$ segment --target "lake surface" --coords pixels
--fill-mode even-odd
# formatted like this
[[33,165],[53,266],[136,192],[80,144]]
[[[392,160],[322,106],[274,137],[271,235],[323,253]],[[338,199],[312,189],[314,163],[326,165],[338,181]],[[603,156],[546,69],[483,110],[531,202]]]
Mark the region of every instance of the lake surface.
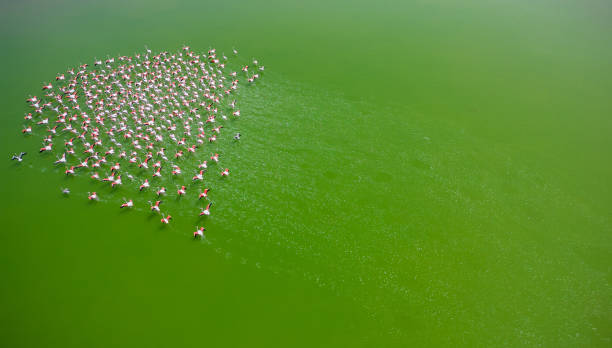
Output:
[[[9,347],[208,346],[327,346],[544,346],[548,347],[611,346],[612,179],[612,5],[606,1],[443,1],[301,2],[106,1],[97,5],[72,1],[1,4],[2,49],[0,56],[2,120],[0,148],[4,154],[29,151],[22,164],[0,163],[2,227],[0,235],[1,306],[0,343]],[[241,90],[242,119],[231,126],[243,135],[241,142],[226,144],[232,177],[215,185],[215,213],[207,223],[207,240],[193,242],[191,233],[198,220],[175,204],[178,218],[166,228],[144,210],[127,212],[117,208],[120,197],[93,205],[86,199],[91,183],[69,180],[36,152],[39,142],[20,136],[27,95],[40,93],[40,85],[71,66],[107,56],[140,52],[146,45],[154,51],[178,50],[184,43],[199,51],[229,52],[235,46],[243,57],[257,57],[267,69],[257,88]],[[67,184],[74,191],[68,199],[59,192]]]

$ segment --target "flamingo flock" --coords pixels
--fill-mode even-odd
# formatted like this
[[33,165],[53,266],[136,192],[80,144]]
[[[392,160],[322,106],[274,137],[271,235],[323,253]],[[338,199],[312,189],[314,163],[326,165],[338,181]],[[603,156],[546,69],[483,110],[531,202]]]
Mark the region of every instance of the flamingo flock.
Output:
[[[200,208],[199,216],[210,216],[212,203],[209,199],[210,188],[203,184],[210,181],[208,170],[211,166],[219,166],[223,156],[215,151],[217,142],[223,139],[223,123],[242,116],[235,97],[245,83],[252,84],[263,75],[264,67],[255,59],[243,65],[231,63],[238,53],[234,48],[232,60],[212,48],[206,52],[196,53],[187,45],[177,52],[152,54],[151,50],[131,56],[120,56],[103,60],[95,59],[93,64],[81,64],[57,75],[54,82],[45,82],[42,87],[43,96],[30,96],[26,101],[32,110],[24,116],[23,136],[42,135],[40,154],[45,157],[52,153],[53,162],[68,176],[86,175],[93,181],[109,185],[111,192],[125,183],[137,194],[151,197],[148,202],[151,213],[160,215],[161,224],[170,224],[172,216],[162,208],[162,197],[168,193],[163,183],[172,180],[176,186],[177,199],[205,200],[205,207]],[[131,209],[136,206],[135,200],[123,198],[119,207]],[[218,177],[227,178],[231,171],[224,166],[217,169]],[[203,238],[205,228],[198,226],[192,237]],[[86,197],[92,202],[100,199],[97,192],[91,191]],[[22,162],[25,152],[10,158]],[[240,140],[240,133],[231,136],[235,141]],[[67,187],[61,190],[66,195],[71,192]]]

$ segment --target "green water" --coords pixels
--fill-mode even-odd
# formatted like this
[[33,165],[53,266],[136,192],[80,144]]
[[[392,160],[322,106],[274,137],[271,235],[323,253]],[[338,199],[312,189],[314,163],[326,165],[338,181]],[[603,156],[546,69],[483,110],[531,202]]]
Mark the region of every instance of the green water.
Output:
[[[0,4],[2,47],[0,57],[2,120],[0,147],[3,153],[29,151],[21,166],[5,161],[0,172],[3,227],[0,234],[1,305],[0,344],[7,347],[174,346],[548,346],[611,346],[612,336],[610,275],[612,219],[612,5],[606,1],[550,1],[520,1],[302,2],[145,2],[109,1],[97,4],[65,1]],[[108,55],[132,54],[147,45],[155,51],[176,49],[185,44],[204,51],[211,45],[224,52],[236,46],[244,57],[257,57],[267,68],[257,88],[242,90],[241,142],[226,148],[232,180],[216,183],[214,216],[207,222],[208,242],[190,239],[196,220],[186,217],[165,228],[143,211],[121,212],[113,202],[92,205],[84,198],[90,184],[69,182],[75,194],[65,199],[58,190],[68,182],[34,152],[40,143],[20,136],[26,97],[67,67]]]

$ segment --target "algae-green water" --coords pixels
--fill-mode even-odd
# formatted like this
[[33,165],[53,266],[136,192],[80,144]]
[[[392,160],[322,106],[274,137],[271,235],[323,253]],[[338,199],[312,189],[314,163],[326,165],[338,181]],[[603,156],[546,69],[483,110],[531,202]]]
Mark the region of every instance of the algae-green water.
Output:
[[[7,160],[2,163],[0,250],[1,291],[0,345],[7,347],[200,347],[311,347],[488,346],[603,347],[612,345],[610,267],[612,256],[612,5],[607,1],[316,1],[306,2],[264,1],[208,2],[204,1],[4,2],[0,5],[2,48],[0,56],[1,149]],[[240,96],[245,115],[237,126],[244,137],[230,149],[231,178],[216,187],[215,213],[207,223],[207,240],[195,241],[190,237],[195,224],[187,218],[164,227],[144,211],[124,212],[113,202],[89,203],[85,197],[90,183],[74,181],[69,198],[59,192],[68,180],[36,152],[40,142],[21,136],[26,96],[40,93],[40,86],[71,66],[105,57],[142,51],[145,45],[156,51],[179,49],[184,43],[201,52],[213,47],[228,53],[235,46],[245,59],[257,58],[267,67],[265,76],[254,89],[245,89]],[[8,160],[10,153],[28,151],[20,165]]]

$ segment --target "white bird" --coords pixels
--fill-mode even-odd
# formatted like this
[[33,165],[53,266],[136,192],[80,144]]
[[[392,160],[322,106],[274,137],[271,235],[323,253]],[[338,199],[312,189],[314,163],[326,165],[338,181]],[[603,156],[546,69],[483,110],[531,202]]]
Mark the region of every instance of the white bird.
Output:
[[12,155],[11,160],[17,160],[18,162],[22,162],[23,160],[23,156],[27,154],[26,152],[22,152],[18,155],[16,154]]

